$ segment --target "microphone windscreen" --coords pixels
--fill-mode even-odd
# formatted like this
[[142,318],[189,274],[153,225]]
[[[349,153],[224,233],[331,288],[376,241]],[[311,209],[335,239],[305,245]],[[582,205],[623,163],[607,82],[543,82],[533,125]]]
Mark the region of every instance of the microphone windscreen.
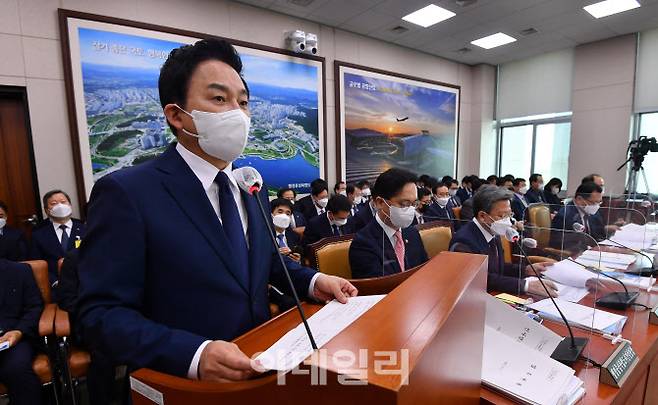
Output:
[[256,186],[258,190],[262,187],[263,182],[261,174],[254,168],[249,166],[246,166],[235,169],[232,173],[239,187],[244,191],[251,194],[252,187]]
[[511,242],[516,242],[519,238],[519,233],[513,228],[510,227],[506,229],[505,236],[506,239]]
[[577,232],[583,232],[585,231],[585,227],[584,225],[577,222],[574,222],[573,225],[573,230]]
[[532,249],[537,248],[538,245],[537,240],[536,240],[532,238],[524,238],[523,240],[523,244],[525,247],[532,248]]

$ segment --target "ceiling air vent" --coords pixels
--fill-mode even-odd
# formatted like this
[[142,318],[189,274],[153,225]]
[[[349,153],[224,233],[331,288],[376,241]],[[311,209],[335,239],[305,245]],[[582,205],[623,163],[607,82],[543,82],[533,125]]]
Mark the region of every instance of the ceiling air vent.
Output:
[[390,29],[391,32],[395,34],[401,34],[406,32],[410,30],[409,29],[405,27],[401,26],[397,26],[395,27]]
[[468,53],[472,51],[472,49],[467,47],[463,47],[455,51],[456,52],[462,54]]
[[302,7],[306,7],[315,1],[313,0],[288,0],[288,3],[294,4],[294,5]]
[[455,0],[455,4],[461,7],[465,7],[470,6],[476,3],[478,1],[476,0]]
[[523,36],[527,36],[532,35],[538,33],[538,30],[534,28],[528,28],[519,32],[519,34]]

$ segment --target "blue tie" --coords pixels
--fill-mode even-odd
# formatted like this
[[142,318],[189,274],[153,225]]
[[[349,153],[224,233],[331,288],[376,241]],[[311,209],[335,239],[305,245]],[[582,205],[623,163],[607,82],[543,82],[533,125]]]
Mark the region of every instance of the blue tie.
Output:
[[69,249],[68,248],[69,237],[66,231],[67,227],[67,226],[63,224],[58,227],[62,230],[62,235],[60,243],[61,243],[62,248],[65,252]]
[[232,255],[235,259],[236,269],[240,279],[244,286],[248,286],[249,275],[248,264],[249,266],[248,254],[248,250],[241,219],[236,202],[230,187],[228,177],[224,172],[220,171],[215,178],[215,182],[218,186],[219,192],[218,191],[223,231],[231,243]]
[[339,236],[341,235],[340,230],[340,228],[336,225],[332,225],[333,228],[333,232],[334,236]]
[[278,234],[277,236],[278,242],[278,246],[281,248],[287,247],[284,237],[284,234]]

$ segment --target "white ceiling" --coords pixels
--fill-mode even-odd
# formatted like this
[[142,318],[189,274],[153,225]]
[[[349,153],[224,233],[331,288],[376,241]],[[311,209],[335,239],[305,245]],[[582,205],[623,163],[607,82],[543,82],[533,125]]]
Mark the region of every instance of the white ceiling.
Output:
[[[468,64],[488,63],[494,65],[598,40],[658,27],[658,0],[639,0],[642,7],[597,20],[581,8],[600,0],[479,0],[471,6],[459,7],[454,0],[314,0],[306,7],[297,6],[289,0],[238,0],[238,1],[375,38]],[[431,3],[438,5],[456,13],[454,17],[426,29],[404,21],[402,17]],[[517,38],[516,42],[489,50],[484,50],[469,43],[474,40],[500,31]],[[534,27],[539,33],[523,37],[519,32]],[[402,34],[390,32],[396,25],[410,29]],[[472,52],[462,53],[456,51],[465,47],[471,48]]]

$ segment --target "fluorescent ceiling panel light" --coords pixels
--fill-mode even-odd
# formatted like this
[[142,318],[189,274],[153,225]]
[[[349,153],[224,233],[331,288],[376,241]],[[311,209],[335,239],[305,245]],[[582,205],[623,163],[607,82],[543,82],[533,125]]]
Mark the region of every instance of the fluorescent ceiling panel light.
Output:
[[426,28],[440,22],[448,19],[456,15],[455,13],[435,5],[434,3],[427,6],[401,18],[406,21]]
[[490,49],[516,41],[516,39],[508,35],[501,32],[496,33],[470,42],[472,44],[478,46],[485,49]]
[[601,18],[622,12],[641,7],[637,0],[605,0],[582,8],[596,18]]

